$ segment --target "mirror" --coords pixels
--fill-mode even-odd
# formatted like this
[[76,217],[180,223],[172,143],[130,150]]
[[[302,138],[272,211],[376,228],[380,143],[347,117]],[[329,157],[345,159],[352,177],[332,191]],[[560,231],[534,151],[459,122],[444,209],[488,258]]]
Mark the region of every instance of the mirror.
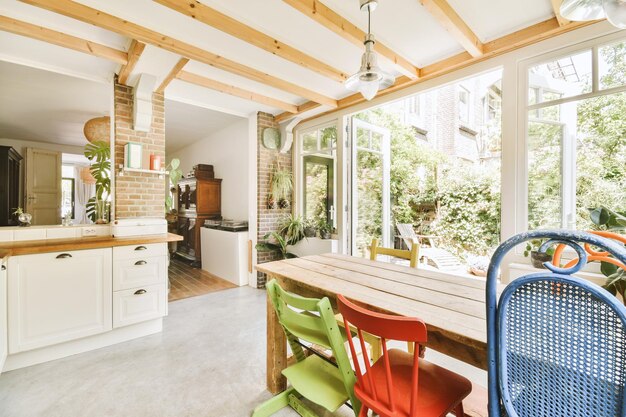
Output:
[[20,220],[27,221],[29,216],[18,216],[20,210],[31,215],[31,225],[88,224],[96,222],[108,222],[110,209],[110,124],[109,120],[112,96],[111,82],[106,80],[95,81],[6,62],[0,62],[0,150],[0,226],[18,226]]

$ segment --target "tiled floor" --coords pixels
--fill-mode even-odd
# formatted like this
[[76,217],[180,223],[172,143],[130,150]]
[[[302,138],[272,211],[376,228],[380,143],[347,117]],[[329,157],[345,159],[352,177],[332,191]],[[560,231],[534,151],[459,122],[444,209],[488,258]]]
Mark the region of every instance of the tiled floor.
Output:
[[195,296],[207,294],[213,292],[236,287],[236,285],[215,276],[201,269],[192,267],[188,264],[176,258],[172,258],[170,262],[169,271],[170,287],[169,302]]
[[[0,376],[0,416],[23,417],[248,417],[256,405],[271,397],[265,389],[265,334],[266,300],[265,291],[245,286],[177,301],[170,304],[162,333],[50,362],[5,373]],[[472,380],[484,383],[484,373],[428,350],[427,358],[468,376]],[[344,406],[334,414],[319,412],[320,417],[354,417],[350,409]],[[278,417],[297,417],[297,412],[285,408],[273,416]]]

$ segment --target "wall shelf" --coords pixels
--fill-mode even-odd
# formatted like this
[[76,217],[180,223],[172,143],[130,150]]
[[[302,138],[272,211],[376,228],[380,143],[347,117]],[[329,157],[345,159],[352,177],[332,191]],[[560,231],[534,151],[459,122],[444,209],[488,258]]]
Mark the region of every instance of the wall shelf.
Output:
[[167,171],[145,169],[129,168],[122,165],[120,165],[119,168],[119,173],[122,177],[126,172],[141,173],[145,173],[159,175],[160,177],[164,177],[165,175],[169,175],[169,172]]

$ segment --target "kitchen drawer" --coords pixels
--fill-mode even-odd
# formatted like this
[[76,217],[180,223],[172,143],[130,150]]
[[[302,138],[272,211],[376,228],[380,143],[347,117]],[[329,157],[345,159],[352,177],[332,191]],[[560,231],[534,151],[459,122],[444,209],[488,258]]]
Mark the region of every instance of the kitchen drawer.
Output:
[[154,244],[149,244],[113,247],[113,257],[114,261],[121,259],[136,259],[138,260],[143,258],[161,256],[167,256],[168,252],[168,247],[167,243],[158,243]]
[[152,257],[128,259],[115,259],[113,262],[113,290],[116,291],[151,285],[164,284],[167,282],[167,256],[160,256],[158,257]]
[[117,328],[149,320],[161,317],[166,314],[167,296],[167,284],[161,284],[113,292],[113,328]]

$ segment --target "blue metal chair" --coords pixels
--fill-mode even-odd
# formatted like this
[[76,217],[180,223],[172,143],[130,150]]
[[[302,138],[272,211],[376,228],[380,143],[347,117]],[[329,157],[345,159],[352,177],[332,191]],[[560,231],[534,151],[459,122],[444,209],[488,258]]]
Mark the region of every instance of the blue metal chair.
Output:
[[[588,243],[607,251],[621,262],[626,263],[626,248],[614,241],[585,232],[561,230],[545,230],[525,233],[512,237],[500,245],[493,255],[487,277],[488,375],[489,417],[626,417],[626,308],[611,294],[597,285],[573,276],[587,263],[587,255],[580,243]],[[511,282],[498,298],[496,288],[500,265],[505,254],[517,245],[529,240],[548,238],[539,250],[544,253],[551,245],[563,243],[574,249],[579,257],[578,263],[570,268],[561,268],[545,263],[546,271],[527,275]]]

